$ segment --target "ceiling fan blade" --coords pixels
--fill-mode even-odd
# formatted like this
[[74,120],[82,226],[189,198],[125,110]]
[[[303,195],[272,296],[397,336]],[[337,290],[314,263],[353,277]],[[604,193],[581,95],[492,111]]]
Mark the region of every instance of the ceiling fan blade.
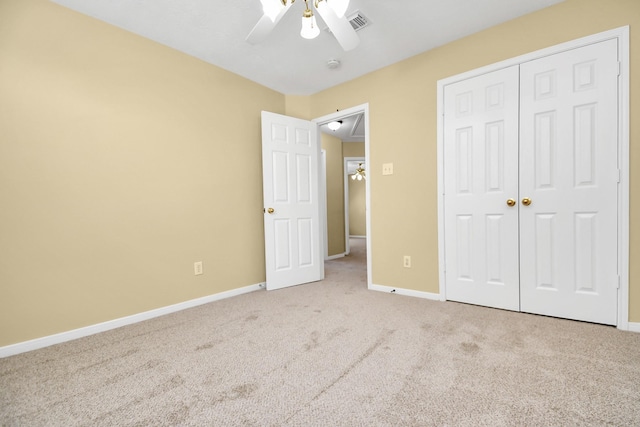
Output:
[[318,12],[328,27],[344,50],[347,51],[354,49],[359,43],[359,38],[355,31],[345,16],[339,18],[331,8],[327,6],[326,1],[320,1],[317,8]]
[[275,18],[273,20],[265,14],[260,19],[246,38],[246,41],[252,44],[257,44],[263,41],[272,31],[292,5],[291,1],[287,3],[286,7],[282,8]]
[[275,26],[275,22],[271,20],[267,15],[263,15],[246,38],[246,41],[252,44],[257,44],[264,40],[271,32]]

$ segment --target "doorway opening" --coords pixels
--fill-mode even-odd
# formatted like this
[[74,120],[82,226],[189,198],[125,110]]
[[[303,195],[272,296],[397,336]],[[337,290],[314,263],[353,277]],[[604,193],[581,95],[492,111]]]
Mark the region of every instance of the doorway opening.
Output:
[[[333,136],[341,141],[341,147],[354,141],[364,141],[364,156],[345,156],[362,158],[365,166],[369,158],[370,143],[369,132],[369,104],[362,104],[311,120],[318,125],[321,132]],[[343,257],[351,252],[352,240],[349,232],[347,215],[349,214],[348,203],[346,199],[348,190],[346,186],[347,172],[344,166],[344,155],[340,155],[340,165],[334,169],[339,169],[341,177],[340,181],[342,186],[344,195],[343,210],[340,214],[340,220],[344,225],[344,230],[339,226],[339,233],[334,233],[336,227],[329,236],[330,225],[328,221],[332,221],[327,212],[327,189],[326,182],[322,182],[323,187],[320,192],[324,194],[324,207],[321,211],[322,219],[324,225],[324,252],[327,260]],[[364,179],[365,199],[364,215],[365,219],[364,230],[364,236],[359,236],[359,240],[364,240],[363,249],[365,253],[367,277],[367,287],[371,289],[371,261],[372,257],[371,250],[370,190],[370,179]],[[328,255],[329,238],[334,239],[344,239],[344,252]],[[341,121],[342,131],[332,131],[326,126],[332,121]],[[325,159],[322,166],[326,166],[332,159]],[[324,174],[329,179],[328,172]]]
[[367,173],[368,169],[365,157],[350,157],[344,156],[344,217],[345,239],[345,255],[351,254],[351,242],[355,239],[366,239],[366,192],[365,190]]

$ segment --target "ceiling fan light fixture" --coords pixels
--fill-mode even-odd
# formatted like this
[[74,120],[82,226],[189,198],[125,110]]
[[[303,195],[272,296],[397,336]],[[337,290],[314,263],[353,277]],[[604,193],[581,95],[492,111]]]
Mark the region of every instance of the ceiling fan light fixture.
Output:
[[351,175],[352,180],[358,180],[356,181],[366,180],[366,174],[364,168],[362,167],[362,163],[359,163],[358,167],[355,172]]
[[320,34],[320,30],[317,24],[316,19],[311,10],[307,6],[307,9],[303,12],[301,32],[300,33],[301,36],[306,39],[311,39],[315,38]]
[[333,121],[328,123],[327,125],[330,130],[335,131],[339,129],[342,125],[342,120],[335,120]]

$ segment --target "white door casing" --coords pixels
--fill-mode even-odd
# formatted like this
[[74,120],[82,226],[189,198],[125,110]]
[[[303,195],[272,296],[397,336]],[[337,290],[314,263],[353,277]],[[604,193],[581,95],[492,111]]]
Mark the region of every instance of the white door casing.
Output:
[[521,64],[520,171],[520,197],[532,200],[529,206],[520,205],[520,231],[521,311],[607,324],[616,325],[618,276],[617,255],[617,198],[619,174],[618,165],[618,81],[617,39],[613,39]]
[[265,239],[266,289],[271,290],[321,280],[324,276],[324,257],[322,251],[319,184],[320,150],[318,139],[318,126],[312,122],[263,111],[262,120],[263,195],[265,211],[264,216]]
[[447,243],[445,248],[447,299],[519,311],[518,254],[518,204],[508,206],[507,199],[518,200],[518,65],[507,68],[450,85],[445,88],[444,162],[444,185],[445,232]]

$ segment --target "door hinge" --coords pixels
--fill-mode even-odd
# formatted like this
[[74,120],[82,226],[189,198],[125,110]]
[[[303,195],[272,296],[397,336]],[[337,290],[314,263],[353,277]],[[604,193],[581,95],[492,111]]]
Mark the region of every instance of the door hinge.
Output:
[[619,274],[617,277],[617,289],[620,289],[621,277]]
[[618,66],[617,75],[619,76],[621,75],[621,71],[622,65],[620,61],[617,62]]
[[621,174],[621,169],[618,169],[618,173],[617,182],[619,183],[621,182],[621,178],[622,172]]

